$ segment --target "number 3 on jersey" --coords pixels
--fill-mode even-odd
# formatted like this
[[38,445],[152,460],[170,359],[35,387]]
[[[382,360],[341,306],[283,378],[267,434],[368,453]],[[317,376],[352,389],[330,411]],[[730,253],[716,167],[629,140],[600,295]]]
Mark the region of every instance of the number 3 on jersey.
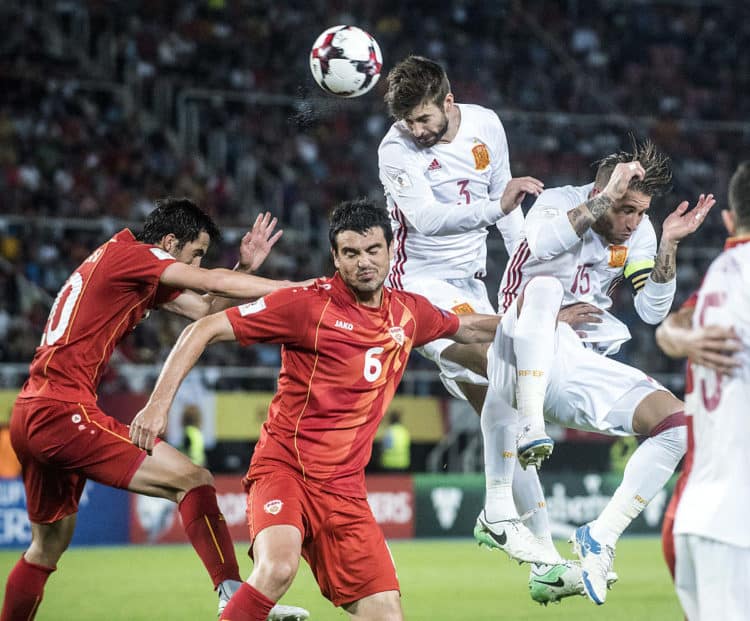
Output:
[[[46,328],[43,334],[40,346],[51,346],[55,344],[65,332],[69,324],[74,307],[82,290],[83,278],[79,272],[74,272],[58,293],[51,309]],[[58,314],[58,308],[62,304],[60,312]]]
[[382,363],[376,356],[384,352],[384,347],[374,347],[369,349],[368,349],[365,355],[365,361],[363,375],[366,380],[370,382],[376,381],[380,376],[382,372]]

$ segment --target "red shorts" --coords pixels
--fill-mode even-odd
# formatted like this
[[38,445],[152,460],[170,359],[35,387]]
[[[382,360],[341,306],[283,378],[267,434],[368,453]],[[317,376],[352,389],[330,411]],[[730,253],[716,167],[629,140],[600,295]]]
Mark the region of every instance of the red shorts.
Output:
[[302,533],[302,555],[309,565],[324,596],[337,606],[354,602],[373,594],[400,589],[393,560],[381,529],[377,523],[366,500],[342,496],[318,490],[291,473],[284,471],[252,479],[247,489],[247,516],[251,541],[265,528],[276,525],[293,525]]
[[52,523],[76,512],[86,479],[90,479],[113,487],[126,488],[146,456],[146,452],[133,445],[129,438],[128,427],[104,413],[94,405],[85,405],[42,398],[17,399],[14,406],[10,424],[11,442],[22,466],[28,513],[31,521],[37,523]]

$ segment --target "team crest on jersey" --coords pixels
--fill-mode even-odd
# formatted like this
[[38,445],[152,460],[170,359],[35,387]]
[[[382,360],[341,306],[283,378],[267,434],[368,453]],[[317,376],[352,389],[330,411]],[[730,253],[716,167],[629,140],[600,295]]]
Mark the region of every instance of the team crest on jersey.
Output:
[[610,245],[609,248],[610,251],[609,266],[617,268],[625,265],[628,253],[628,247],[620,245]]
[[489,152],[486,145],[480,143],[472,148],[472,153],[474,158],[475,164],[475,168],[478,170],[484,170],[489,165],[490,161],[490,157]]
[[389,328],[389,332],[394,341],[400,346],[404,345],[406,338],[405,333],[402,327],[398,326],[393,327]]
[[451,309],[453,313],[457,315],[470,314],[475,312],[471,305],[467,302],[463,302],[452,307]]
[[266,502],[263,507],[264,512],[268,513],[272,515],[277,515],[281,510],[283,506],[283,501],[276,499]]

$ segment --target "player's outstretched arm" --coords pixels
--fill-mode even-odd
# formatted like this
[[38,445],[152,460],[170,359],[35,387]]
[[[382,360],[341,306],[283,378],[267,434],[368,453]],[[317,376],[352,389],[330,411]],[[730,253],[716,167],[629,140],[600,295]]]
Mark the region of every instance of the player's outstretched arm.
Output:
[[264,262],[273,247],[283,234],[283,230],[274,231],[278,221],[276,217],[272,217],[270,211],[258,215],[251,229],[243,237],[240,243],[240,259],[235,270],[247,273],[255,272]]
[[167,423],[167,416],[177,390],[187,374],[194,366],[207,346],[214,342],[235,340],[234,331],[225,313],[218,313],[202,319],[188,326],[184,329],[166,360],[152,393],[145,407],[135,416],[130,426],[130,437],[134,444],[146,450],[151,450],[157,437],[165,431]]
[[701,194],[694,209],[688,211],[689,205],[688,201],[681,202],[677,207],[663,222],[661,239],[654,267],[650,277],[657,283],[663,283],[673,279],[676,273],[676,253],[679,242],[698,228],[716,202],[712,194]]
[[732,327],[714,325],[697,328],[692,327],[692,318],[695,308],[684,308],[669,314],[656,331],[656,340],[658,345],[667,356],[674,358],[689,358],[692,362],[713,369],[722,374],[729,375],[740,364],[733,355],[742,350],[742,345]]
[[459,328],[455,334],[449,338],[459,343],[467,344],[478,343],[487,343],[493,341],[497,327],[501,317],[497,315],[473,314],[467,314],[459,315]]
[[[223,268],[204,269],[176,262],[167,267],[161,275],[160,282],[171,287],[187,290],[170,302],[165,304],[160,308],[194,319],[199,319],[223,309],[220,298],[230,298],[236,300],[256,299],[282,288],[303,284],[294,282],[268,279]],[[195,291],[208,292],[210,296],[200,295]]]

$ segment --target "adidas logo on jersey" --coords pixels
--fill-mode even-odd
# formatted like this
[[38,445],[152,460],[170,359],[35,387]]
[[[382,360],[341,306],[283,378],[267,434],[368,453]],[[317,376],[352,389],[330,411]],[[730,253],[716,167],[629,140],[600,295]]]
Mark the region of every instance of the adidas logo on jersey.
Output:
[[337,319],[335,323],[335,327],[340,328],[342,328],[349,331],[353,331],[354,327],[352,323],[342,321],[342,320]]
[[437,158],[433,159],[427,170],[429,171],[433,171],[441,169],[442,167],[438,160],[436,159]]

